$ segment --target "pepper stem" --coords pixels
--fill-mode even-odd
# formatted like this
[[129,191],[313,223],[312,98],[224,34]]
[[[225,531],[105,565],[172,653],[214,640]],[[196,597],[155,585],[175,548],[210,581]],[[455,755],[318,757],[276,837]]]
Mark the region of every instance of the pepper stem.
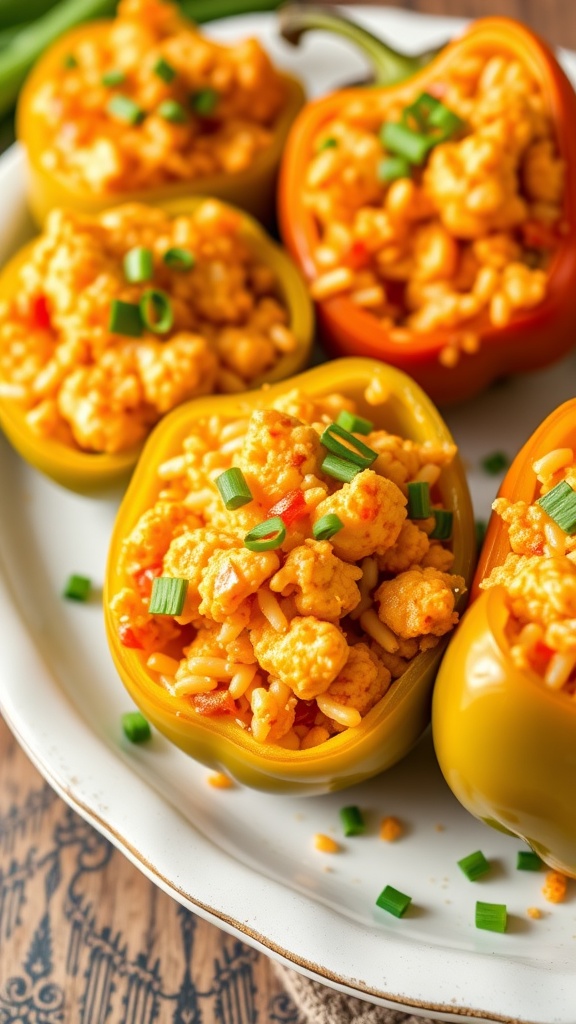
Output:
[[427,65],[439,53],[438,49],[432,50],[413,56],[399,52],[366,29],[344,17],[335,9],[328,7],[312,6],[307,3],[291,3],[280,8],[278,13],[281,36],[293,45],[298,45],[303,35],[310,30],[322,30],[340,35],[354,43],[362,50],[369,59],[373,70],[372,82],[375,86],[389,86],[405,80]]

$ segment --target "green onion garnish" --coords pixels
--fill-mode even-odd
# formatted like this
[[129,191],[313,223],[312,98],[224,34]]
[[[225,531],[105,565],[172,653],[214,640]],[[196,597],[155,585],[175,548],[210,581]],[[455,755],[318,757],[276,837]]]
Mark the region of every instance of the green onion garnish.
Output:
[[440,102],[437,102],[428,119],[429,126],[439,129],[442,135],[442,142],[453,135],[464,126],[464,122],[450,109]]
[[174,123],[185,123],[188,118],[185,108],[178,101],[171,99],[166,99],[160,103],[156,110],[157,114],[165,120]]
[[339,813],[344,835],[348,837],[362,834],[366,831],[366,826],[360,809],[355,805],[341,808]]
[[121,300],[114,299],[111,304],[110,314],[108,328],[111,333],[120,334],[132,337],[141,337],[143,330],[143,324],[141,312],[139,306],[134,304],[125,302]]
[[380,894],[376,901],[376,905],[399,918],[403,916],[412,901],[411,897],[388,885]]
[[430,117],[437,107],[443,106],[440,101],[429,93],[424,92],[411,104],[404,108],[402,115],[403,122],[409,124],[411,118],[416,121],[417,127],[424,130],[430,121]]
[[526,871],[539,871],[543,865],[541,858],[533,851],[526,851],[518,851],[517,858],[516,869]]
[[344,525],[341,520],[336,514],[328,513],[315,522],[312,530],[314,539],[321,541],[329,539],[342,529]]
[[470,881],[474,881],[489,870],[490,864],[481,851],[477,851],[457,861],[458,865]]
[[426,519],[430,517],[432,513],[429,485],[427,482],[417,481],[408,483],[408,506],[407,510],[408,518],[413,519]]
[[106,108],[109,114],[118,120],[133,125],[137,125],[145,118],[145,111],[136,103],[130,98],[121,94],[117,94],[112,97],[108,103]]
[[174,320],[173,310],[168,295],[159,289],[147,289],[142,296],[139,306],[143,322],[149,330],[157,334],[167,333],[172,327]]
[[137,743],[144,742],[151,738],[151,730],[148,722],[140,712],[127,712],[122,715],[121,721],[123,732],[130,742]]
[[173,270],[185,271],[193,268],[196,262],[195,256],[193,252],[187,249],[178,247],[172,247],[165,252],[162,258],[164,263]]
[[411,177],[411,168],[410,164],[406,158],[401,156],[385,157],[379,161],[377,168],[377,178],[379,182],[386,183],[394,181],[402,178]]
[[168,83],[172,82],[176,75],[176,71],[163,57],[159,57],[156,61],[152,68],[153,73],[155,74],[165,82]]
[[253,496],[240,468],[232,467],[221,474],[214,480],[227,510],[235,510],[243,506],[253,500]]
[[209,88],[205,88],[193,94],[190,99],[191,105],[195,113],[202,117],[208,116],[214,112],[219,100],[219,94],[215,89]]
[[73,574],[67,580],[62,597],[80,602],[86,602],[91,592],[92,584],[89,578],[80,575]]
[[152,278],[154,268],[152,251],[145,247],[139,246],[131,249],[125,254],[123,265],[126,279],[132,283],[139,283],[148,281]]
[[244,538],[244,544],[249,550],[257,552],[260,551],[271,550],[281,546],[286,536],[286,528],[284,522],[279,516],[275,516],[268,519],[259,524],[250,531]]
[[477,901],[475,911],[475,928],[503,933],[506,929],[507,923],[507,910],[506,905]]
[[149,614],[177,616],[181,614],[184,606],[188,585],[188,579],[160,576],[153,579],[151,596],[148,608]]
[[564,532],[571,535],[576,531],[576,493],[566,481],[562,481],[541,498],[536,501]]
[[510,461],[508,456],[503,451],[497,451],[488,455],[481,461],[481,465],[485,472],[491,475],[496,475],[506,469],[509,465]]
[[324,459],[321,465],[321,471],[327,475],[343,482],[350,482],[360,471],[360,467],[351,462],[346,459],[342,459],[332,454],[328,454]]
[[342,410],[339,414],[336,421],[337,425],[352,433],[358,433],[364,435],[368,435],[374,428],[374,424],[370,421],[346,410]]
[[317,148],[318,152],[328,149],[333,148],[337,148],[338,144],[337,140],[333,137],[327,137],[321,141]]
[[439,508],[432,508],[432,514],[435,520],[435,525],[433,530],[429,535],[430,539],[443,540],[447,540],[451,537],[453,524],[453,511]]
[[385,123],[380,130],[380,138],[382,142],[389,151],[406,159],[410,164],[419,165],[423,163],[429,151],[434,146],[434,139],[415,131],[400,123]]
[[113,87],[122,84],[126,80],[126,76],[124,72],[118,69],[113,69],[104,73],[101,77],[101,83],[106,86]]
[[[327,426],[320,437],[320,442],[332,453],[357,465],[362,469],[368,468],[378,456],[379,454],[359,440],[337,423],[333,423]],[[343,444],[336,438],[341,438],[349,443]]]
[[76,57],[72,53],[68,53],[63,57],[62,62],[62,66],[67,69],[72,69],[78,67],[78,62]]

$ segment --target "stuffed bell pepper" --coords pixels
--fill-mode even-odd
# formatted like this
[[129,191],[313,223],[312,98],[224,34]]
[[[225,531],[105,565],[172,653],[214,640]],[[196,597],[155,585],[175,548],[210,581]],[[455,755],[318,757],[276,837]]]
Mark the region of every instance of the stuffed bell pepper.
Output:
[[121,678],[145,717],[172,741],[196,759],[260,790],[311,795],[351,785],[394,764],[412,747],[428,724],[431,689],[442,651],[464,605],[474,554],[473,522],[465,475],[449,432],[431,402],[404,374],[372,360],[338,360],[263,391],[191,402],[168,416],[150,437],[120,509],[111,539],[104,600],[108,641]]
[[99,489],[126,475],[133,468],[143,442],[157,421],[175,406],[198,395],[237,392],[283,378],[303,368],[308,359],[313,330],[312,308],[302,279],[289,259],[248,215],[216,200],[190,197],[156,207],[138,203],[125,204],[95,215],[59,210],[52,211],[40,236],[24,248],[0,274],[0,422],[12,444],[28,461],[66,487],[79,491]]
[[315,26],[338,31],[359,43],[377,68],[376,83],[394,78],[396,85],[344,89],[308,105],[292,127],[282,165],[278,207],[282,236],[309,281],[327,347],[334,353],[378,357],[405,370],[439,403],[466,400],[503,375],[536,369],[557,360],[574,345],[573,325],[576,314],[576,249],[572,242],[576,213],[576,94],[546,43],[519,23],[501,18],[480,19],[425,64],[395,55],[373,37],[336,17],[297,6],[285,12],[285,32],[290,39]]
[[542,424],[517,456],[496,499],[472,590],[472,602],[447,651],[437,681],[433,702],[433,737],[441,769],[454,794],[471,813],[492,826],[523,838],[549,866],[576,878],[576,820],[573,795],[576,784],[576,399],[559,406]]
[[159,201],[193,193],[215,196],[267,220],[273,210],[276,173],[287,130],[305,99],[298,81],[276,69],[257,40],[249,38],[229,47],[206,38],[172,4],[161,0],[121,0],[116,18],[88,24],[64,34],[36,63],[21,93],[17,110],[17,134],[26,151],[29,181],[29,203],[40,224],[55,206],[93,213],[123,201]]

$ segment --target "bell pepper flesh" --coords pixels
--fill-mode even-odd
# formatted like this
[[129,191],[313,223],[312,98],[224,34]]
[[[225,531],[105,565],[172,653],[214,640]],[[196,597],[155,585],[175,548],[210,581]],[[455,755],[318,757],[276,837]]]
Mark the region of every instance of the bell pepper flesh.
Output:
[[[454,329],[438,329],[425,333],[413,333],[410,342],[400,345],[392,341],[388,328],[381,326],[375,317],[340,293],[317,302],[318,320],[325,346],[333,355],[361,355],[381,359],[406,371],[440,404],[467,400],[485,389],[492,381],[511,373],[532,371],[550,364],[568,352],[574,345],[573,321],[576,314],[576,253],[569,230],[558,242],[548,272],[546,297],[536,308],[517,312],[506,326],[495,328],[486,317],[466,322],[466,330],[472,330],[481,341],[475,353],[462,353],[456,366],[445,367],[438,357],[456,333]],[[499,51],[524,64],[540,84],[557,129],[559,151],[568,169],[565,188],[563,218],[570,227],[576,223],[576,152],[576,138],[570,127],[576,119],[576,93],[547,45],[523,25],[510,19],[496,17],[478,20],[413,77],[388,88],[373,90],[386,96],[391,105],[407,106],[416,96],[429,90],[431,83],[441,81],[444,70],[453,63],[481,53],[487,59]],[[362,94],[360,89],[345,89],[307,105],[290,132],[281,168],[278,205],[280,229],[283,240],[310,281],[317,276],[313,253],[320,239],[316,223],[304,203],[301,186],[317,135],[347,103]]]
[[[229,719],[195,715],[185,697],[175,699],[160,687],[137,652],[119,643],[109,601],[124,585],[119,559],[120,545],[144,510],[152,505],[158,493],[157,466],[177,452],[196,420],[213,413],[234,418],[295,388],[314,396],[340,391],[358,401],[361,412],[393,432],[420,442],[427,440],[452,441],[440,414],[417,385],[396,369],[371,360],[342,359],[313,369],[261,392],[194,400],[170,413],[150,436],[119,511],[110,543],[104,597],[107,638],[115,665],[125,686],[147,719],[190,756],[216,770],[223,770],[241,783],[265,791],[314,795],[352,785],[393,765],[408,752],[428,725],[432,684],[445,643],[419,655],[357,727],[344,732],[309,750],[292,751],[276,746],[264,747]],[[474,523],[464,470],[458,457],[442,474],[443,501],[454,510],[454,571],[469,580],[475,555]],[[372,380],[379,380],[391,397],[380,407],[367,406],[362,395]]]
[[[503,563],[510,550],[507,529],[498,516],[492,514],[471,591],[471,604],[450,642],[435,684],[432,722],[435,751],[445,779],[459,801],[472,814],[489,825],[524,839],[548,866],[576,878],[576,818],[574,814],[574,790],[576,786],[576,703],[560,691],[550,689],[536,673],[518,668],[512,660],[504,629],[509,615],[502,586],[480,591],[478,586],[494,567]],[[511,500],[532,503],[539,493],[532,463],[558,447],[576,447],[576,399],[559,406],[540,426],[515,458],[498,494]]]

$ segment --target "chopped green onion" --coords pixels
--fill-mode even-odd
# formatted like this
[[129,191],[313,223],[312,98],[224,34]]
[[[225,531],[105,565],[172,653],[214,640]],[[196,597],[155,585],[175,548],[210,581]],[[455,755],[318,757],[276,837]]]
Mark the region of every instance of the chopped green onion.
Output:
[[490,864],[481,851],[477,851],[457,861],[458,865],[470,881],[474,881],[489,870]]
[[156,111],[159,116],[168,121],[174,123],[185,123],[188,118],[185,108],[178,101],[171,99],[166,99],[159,104]]
[[374,424],[370,421],[346,410],[342,410],[339,414],[336,421],[337,425],[352,433],[358,433],[364,435],[368,435],[374,428]]
[[86,602],[91,592],[92,584],[89,578],[80,575],[72,574],[67,581],[63,593],[63,597],[80,602]]
[[137,743],[145,742],[151,738],[151,730],[148,722],[140,712],[127,712],[122,715],[121,722],[123,731],[125,735],[130,742]]
[[187,249],[179,247],[173,247],[165,251],[163,258],[164,263],[173,270],[185,271],[193,268],[195,264],[196,260],[194,253]]
[[530,871],[539,871],[543,865],[541,858],[533,851],[523,851],[525,850],[517,852],[517,861],[516,866],[517,870]]
[[147,289],[142,296],[140,302],[140,310],[143,322],[146,326],[150,330],[157,334],[163,334],[168,332],[172,327],[174,320],[173,310],[168,295],[159,289]]
[[536,501],[564,532],[571,535],[576,531],[576,493],[566,481],[562,481],[541,498]]
[[351,462],[346,459],[342,459],[332,454],[328,454],[324,459],[321,465],[321,471],[327,475],[343,482],[350,482],[360,471],[360,467]]
[[403,157],[411,164],[419,165],[423,163],[429,151],[434,144],[434,140],[421,133],[413,131],[405,125],[398,123],[385,123],[380,130],[380,138],[382,142],[389,151]]
[[148,614],[177,616],[181,614],[184,606],[189,581],[187,579],[162,576],[153,578],[151,597],[148,608]]
[[411,897],[388,885],[380,894],[376,901],[376,905],[399,918],[403,916],[412,901]]
[[145,116],[145,111],[136,103],[130,98],[121,94],[117,94],[112,97],[107,105],[107,109],[108,113],[118,120],[133,125],[141,123]]
[[139,306],[134,304],[125,302],[121,300],[114,299],[111,304],[110,314],[108,328],[111,333],[120,334],[132,337],[141,337],[143,330],[143,324],[141,312]]
[[443,106],[440,101],[429,93],[424,92],[411,104],[404,108],[402,115],[403,122],[409,125],[411,118],[416,121],[418,129],[425,129],[430,121],[430,117],[437,107]]
[[409,519],[426,519],[430,517],[432,513],[429,485],[427,482],[420,481],[408,482],[408,507],[407,511]]
[[[378,454],[337,423],[332,423],[325,428],[319,440],[330,452],[355,464],[364,469],[368,468],[375,460]],[[345,440],[349,444],[342,444],[337,438]]]
[[221,474],[215,479],[215,483],[219,491],[225,506],[227,510],[235,510],[245,505],[253,500],[253,496],[241,470],[235,467],[232,467]]
[[78,67],[78,62],[76,58],[73,53],[68,53],[63,57],[62,62],[62,66],[67,69],[72,69]]
[[475,531],[476,545],[479,550],[482,546],[486,535],[487,527],[487,522],[482,519],[475,519]]
[[503,451],[495,451],[484,458],[481,462],[482,467],[489,475],[496,475],[506,469],[509,465],[510,461],[508,456]]
[[171,83],[176,76],[176,71],[163,57],[159,57],[153,66],[152,71],[166,83]]
[[191,97],[191,106],[195,113],[202,117],[209,116],[214,112],[219,100],[219,95],[217,91],[211,88],[206,88],[194,93]]
[[430,114],[428,119],[428,123],[431,127],[439,129],[442,134],[442,141],[452,136],[464,126],[464,122],[449,108],[439,101]]
[[338,144],[337,140],[332,137],[326,137],[318,146],[318,152],[328,149],[337,148]]
[[328,513],[320,518],[313,526],[313,535],[315,539],[320,541],[329,539],[342,529],[344,525],[341,520],[336,514]]
[[275,516],[268,519],[259,524],[250,531],[244,538],[244,545],[250,550],[255,552],[275,549],[281,546],[286,536],[286,527],[283,521],[279,516]]
[[362,834],[366,831],[366,826],[360,809],[356,806],[347,806],[340,809],[339,813],[344,835],[348,837]]
[[453,511],[439,508],[432,508],[432,514],[435,519],[435,525],[433,530],[429,535],[430,539],[443,540],[447,540],[451,537],[453,524]]
[[140,283],[148,281],[152,278],[154,268],[152,251],[145,247],[139,246],[131,249],[125,254],[123,265],[126,279],[131,283]]
[[396,156],[392,157],[386,157],[379,161],[377,168],[377,178],[379,182],[385,183],[394,181],[402,178],[411,177],[411,168],[410,164],[406,158],[402,156]]
[[124,72],[118,69],[113,69],[101,75],[101,83],[106,86],[113,87],[121,84],[125,82],[126,76]]
[[507,925],[507,910],[506,905],[477,901],[475,911],[475,922],[476,928],[486,930],[504,933]]

